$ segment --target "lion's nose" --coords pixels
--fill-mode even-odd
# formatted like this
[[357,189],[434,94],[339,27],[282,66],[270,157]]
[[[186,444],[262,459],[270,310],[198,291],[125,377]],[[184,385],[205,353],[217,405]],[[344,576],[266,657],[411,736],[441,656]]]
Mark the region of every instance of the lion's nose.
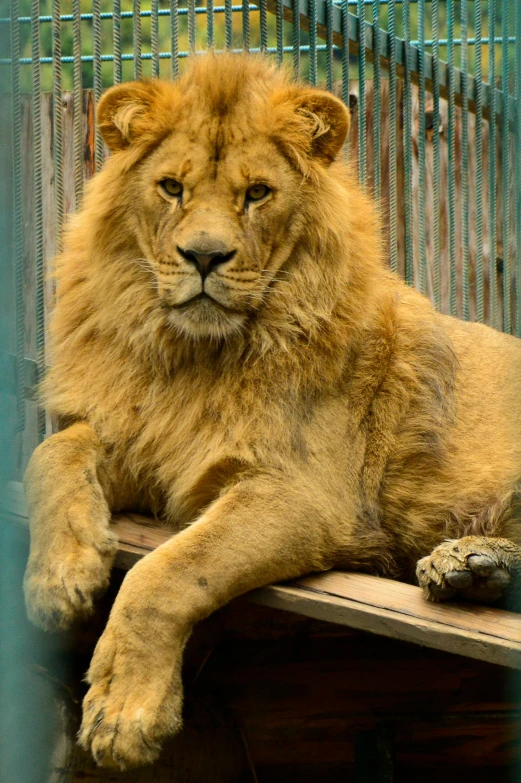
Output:
[[237,252],[234,250],[229,251],[223,244],[215,247],[209,247],[205,245],[204,247],[192,246],[182,248],[177,245],[177,250],[184,259],[195,266],[204,280],[215,267],[232,259]]

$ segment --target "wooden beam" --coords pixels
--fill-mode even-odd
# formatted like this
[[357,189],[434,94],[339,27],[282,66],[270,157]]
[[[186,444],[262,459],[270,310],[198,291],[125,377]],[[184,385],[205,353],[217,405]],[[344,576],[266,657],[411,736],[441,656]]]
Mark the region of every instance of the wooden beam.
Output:
[[[419,587],[364,574],[331,571],[324,574],[309,576],[288,584],[267,586],[254,591],[247,596],[250,600],[263,605],[405,641],[521,670],[521,615],[500,609],[462,604],[432,604],[425,600]],[[114,528],[121,541],[116,565],[127,570],[139,559],[170,538],[173,533],[159,521],[133,514],[114,516]]]

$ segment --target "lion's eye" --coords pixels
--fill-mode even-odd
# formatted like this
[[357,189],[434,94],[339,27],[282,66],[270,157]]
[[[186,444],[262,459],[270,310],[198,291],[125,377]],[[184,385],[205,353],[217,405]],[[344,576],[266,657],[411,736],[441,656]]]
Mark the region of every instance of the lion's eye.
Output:
[[175,197],[181,197],[183,190],[183,186],[177,181],[171,178],[166,178],[159,183],[162,189],[168,196]]
[[246,192],[246,199],[253,202],[262,200],[271,192],[269,187],[263,184],[255,184],[249,188]]

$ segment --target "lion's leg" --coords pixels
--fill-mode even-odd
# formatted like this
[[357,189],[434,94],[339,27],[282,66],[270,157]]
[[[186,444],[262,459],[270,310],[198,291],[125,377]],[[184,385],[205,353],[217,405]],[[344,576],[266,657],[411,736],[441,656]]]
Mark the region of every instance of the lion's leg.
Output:
[[31,540],[29,561],[25,577],[25,592],[28,615],[33,622],[46,629],[67,627],[75,618],[87,615],[93,610],[93,597],[107,588],[117,542],[109,528],[110,510],[99,477],[103,453],[96,435],[87,423],[78,423],[61,432],[53,435],[38,447],[31,458],[24,481],[29,512]]
[[138,562],[128,574],[115,601],[106,629],[97,645],[88,675],[91,686],[84,703],[84,718],[79,742],[86,748],[90,747],[98,763],[122,768],[152,762],[158,755],[161,742],[181,727],[182,693],[181,670],[183,648],[194,624],[235,597],[261,585],[329,567],[332,546],[322,513],[306,501],[302,491],[271,477],[246,480],[231,489],[208,509],[199,520]]
[[421,559],[417,565],[417,575],[419,583],[428,599],[434,601],[442,601],[460,597],[469,600],[488,603],[498,600],[511,580],[512,572],[521,566],[521,548],[509,539],[477,536],[468,536],[460,539],[447,541],[436,547],[430,555]]

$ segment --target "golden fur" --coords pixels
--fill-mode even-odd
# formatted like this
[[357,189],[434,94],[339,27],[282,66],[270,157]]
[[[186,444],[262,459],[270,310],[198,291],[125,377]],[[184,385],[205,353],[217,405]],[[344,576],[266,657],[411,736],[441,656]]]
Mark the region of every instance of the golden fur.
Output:
[[[385,269],[376,209],[339,158],[350,120],[342,102],[326,93],[293,82],[263,58],[210,55],[193,59],[186,74],[176,83],[146,82],[119,85],[106,92],[98,109],[99,126],[113,154],[91,184],[82,210],[70,224],[63,253],[57,262],[58,302],[51,324],[52,368],[42,388],[47,410],[74,423],[37,448],[26,475],[33,538],[25,589],[30,616],[44,627],[63,626],[91,610],[94,593],[106,587],[116,546],[109,529],[110,511],[129,507],[165,516],[177,534],[128,573],[91,664],[81,740],[101,763],[123,766],[154,760],[163,738],[180,727],[182,700],[180,673],[183,646],[194,624],[237,595],[267,583],[333,567],[360,568],[411,580],[417,559],[442,544],[420,567],[420,580],[431,598],[450,586],[453,567],[435,569],[447,537],[470,537],[465,556],[491,557],[503,571],[514,562],[520,537],[514,499],[521,476],[521,342],[483,326],[464,323],[436,313],[427,300]],[[166,179],[183,184],[182,197],[168,195],[161,184]],[[193,255],[211,263],[203,283]],[[249,189],[256,185],[265,196],[255,203]]]

